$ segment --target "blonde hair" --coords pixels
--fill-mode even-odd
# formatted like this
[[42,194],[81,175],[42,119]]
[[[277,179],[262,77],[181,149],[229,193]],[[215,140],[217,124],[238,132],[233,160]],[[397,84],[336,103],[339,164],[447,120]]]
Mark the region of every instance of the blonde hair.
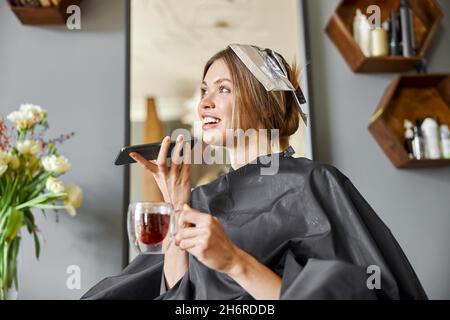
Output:
[[[278,129],[281,149],[287,148],[289,141],[289,137],[296,132],[299,126],[299,112],[291,91],[267,91],[263,86],[241,61],[231,48],[227,47],[210,58],[204,68],[203,79],[213,63],[218,60],[222,60],[227,66],[230,72],[235,94],[235,106],[233,113],[232,121],[234,128],[239,128],[245,130],[252,128],[257,129]],[[288,73],[288,77],[295,89],[299,86],[299,73],[297,65],[295,62],[290,66],[283,60],[284,65]]]

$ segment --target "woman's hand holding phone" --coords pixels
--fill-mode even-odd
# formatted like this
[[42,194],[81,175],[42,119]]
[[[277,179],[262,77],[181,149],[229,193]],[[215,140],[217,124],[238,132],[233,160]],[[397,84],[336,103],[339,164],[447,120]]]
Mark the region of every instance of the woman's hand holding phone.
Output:
[[189,144],[185,143],[183,136],[179,135],[176,141],[171,158],[171,165],[167,165],[168,154],[171,142],[168,136],[163,139],[159,153],[156,160],[147,160],[138,153],[132,151],[129,155],[138,163],[147,170],[152,173],[162,193],[165,202],[171,203],[174,207],[175,211],[181,210],[184,204],[190,204],[191,193],[190,172],[190,153],[186,149],[182,156],[181,153],[184,146],[190,148]]
[[[171,144],[170,137],[166,137],[163,139],[157,160],[147,160],[137,153],[131,151],[130,155],[136,162],[152,173],[163,195],[165,202],[170,202],[174,206],[176,217],[181,212],[184,204],[189,204],[191,197],[190,168],[190,152],[185,149],[182,156],[181,153],[183,146],[191,146],[185,143],[182,135],[177,137],[171,160],[171,166],[166,165],[169,149]],[[172,242],[165,254],[164,261],[164,279],[166,288],[170,288],[183,277],[188,268],[188,258],[187,251],[180,249]]]

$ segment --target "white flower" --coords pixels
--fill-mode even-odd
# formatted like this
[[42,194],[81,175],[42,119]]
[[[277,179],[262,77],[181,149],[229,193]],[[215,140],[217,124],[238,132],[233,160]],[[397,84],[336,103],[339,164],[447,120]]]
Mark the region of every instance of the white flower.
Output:
[[31,104],[22,104],[20,108],[20,111],[28,115],[33,117],[37,123],[40,122],[41,122],[45,119],[46,115],[46,111],[41,108],[40,106]]
[[40,141],[30,140],[27,140],[23,141],[18,141],[17,144],[17,148],[20,153],[24,155],[35,155],[40,152],[42,151],[42,144]]
[[31,128],[35,125],[34,124],[33,118],[27,117],[29,116],[20,111],[14,111],[7,116],[7,119],[14,123],[18,130]]
[[54,193],[61,193],[65,192],[65,188],[62,182],[53,177],[49,177],[46,182],[46,189],[51,192]]
[[24,129],[28,129],[33,128],[35,124],[43,121],[46,117],[47,112],[39,106],[30,104],[24,104],[20,107],[19,111],[15,111],[11,113],[7,116],[7,119],[14,123],[18,130]]
[[65,201],[66,209],[68,213],[71,217],[76,215],[76,211],[75,209],[80,207],[83,201],[83,193],[81,189],[81,188],[74,184],[71,184],[67,186],[66,190],[67,196]]
[[70,170],[71,166],[68,160],[63,156],[50,155],[42,158],[41,162],[45,170],[52,173],[58,174],[62,174]]

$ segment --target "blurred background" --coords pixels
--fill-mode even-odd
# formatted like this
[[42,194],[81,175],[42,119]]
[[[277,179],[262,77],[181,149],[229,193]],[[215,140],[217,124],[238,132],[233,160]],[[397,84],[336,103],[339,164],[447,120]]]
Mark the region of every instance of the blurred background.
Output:
[[[69,30],[64,26],[35,26],[22,24],[4,0],[0,4],[0,113],[4,116],[27,102],[38,104],[49,111],[50,136],[73,131],[77,134],[60,149],[71,160],[72,168],[66,179],[75,181],[84,189],[85,199],[75,218],[61,214],[58,224],[50,213],[46,218],[36,214],[43,239],[40,261],[35,259],[32,239],[25,233],[21,252],[19,299],[77,299],[93,285],[104,278],[118,273],[133,255],[128,249],[125,231],[125,210],[129,201],[159,197],[151,179],[136,166],[116,167],[113,163],[117,152],[125,145],[159,140],[175,128],[191,128],[195,125],[199,86],[204,64],[211,55],[233,42],[250,43],[275,49],[289,61],[296,59],[302,68],[301,85],[307,95],[311,124],[307,129],[303,127],[290,139],[298,154],[334,165],[347,175],[390,229],[404,250],[430,298],[450,299],[450,196],[450,167],[401,170],[394,167],[367,130],[368,123],[386,89],[398,74],[360,74],[352,72],[323,29],[341,1],[329,0],[240,1],[236,0],[193,1],[131,0],[82,0],[81,5],[81,30]],[[427,54],[429,73],[450,73],[450,1],[437,0],[445,15]],[[218,166],[213,168],[198,168],[193,177],[195,185],[211,180],[226,168]],[[81,288],[71,289],[67,287],[68,267],[78,265],[81,272]]]

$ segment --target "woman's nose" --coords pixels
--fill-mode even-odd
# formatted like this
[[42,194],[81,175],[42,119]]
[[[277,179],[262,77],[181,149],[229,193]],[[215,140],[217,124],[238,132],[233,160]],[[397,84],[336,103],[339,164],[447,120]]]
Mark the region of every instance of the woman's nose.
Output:
[[205,95],[201,100],[200,102],[201,108],[206,109],[215,108],[215,105],[213,100],[209,95]]

